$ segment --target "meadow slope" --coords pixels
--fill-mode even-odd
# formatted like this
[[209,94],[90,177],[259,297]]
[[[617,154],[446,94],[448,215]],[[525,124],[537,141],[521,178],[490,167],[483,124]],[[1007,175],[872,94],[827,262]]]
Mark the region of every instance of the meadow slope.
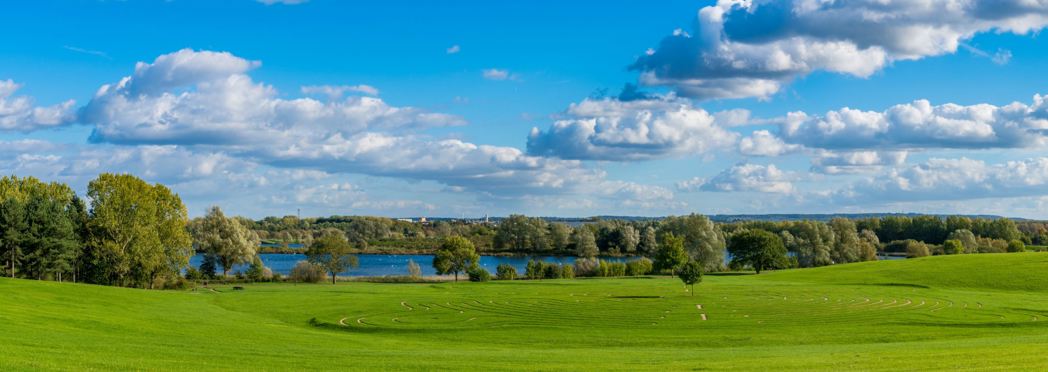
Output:
[[592,279],[434,284],[251,284],[243,291],[155,291],[0,278],[0,370],[224,370],[237,369],[270,370],[488,369],[501,370],[635,370],[754,369],[796,370],[1001,369],[1028,370],[1048,368],[1048,258],[1048,253],[934,257],[901,261],[872,262],[750,275],[708,275],[692,297],[675,278]]

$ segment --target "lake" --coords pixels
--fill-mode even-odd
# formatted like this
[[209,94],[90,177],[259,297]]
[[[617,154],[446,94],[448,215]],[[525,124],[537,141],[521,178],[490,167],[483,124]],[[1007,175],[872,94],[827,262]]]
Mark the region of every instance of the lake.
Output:
[[[359,254],[359,267],[339,275],[348,276],[373,276],[408,275],[408,261],[412,260],[421,266],[423,276],[436,275],[435,269],[432,267],[433,255],[395,255],[373,254]],[[498,265],[505,263],[514,266],[519,274],[524,275],[527,263],[531,260],[540,260],[546,262],[566,264],[573,264],[576,257],[538,256],[480,256],[479,265],[494,274]],[[307,258],[302,254],[263,253],[259,255],[265,266],[270,268],[273,272],[288,275],[297,262]],[[190,261],[190,265],[198,268],[204,257],[200,254],[195,254]],[[601,259],[616,262],[625,262],[633,257],[602,257]],[[239,265],[229,272],[232,274],[238,271],[245,272],[249,265]]]

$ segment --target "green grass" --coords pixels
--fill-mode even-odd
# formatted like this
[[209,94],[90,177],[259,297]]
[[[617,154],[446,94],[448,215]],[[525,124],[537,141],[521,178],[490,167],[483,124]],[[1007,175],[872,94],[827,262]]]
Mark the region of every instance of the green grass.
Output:
[[808,370],[992,369],[1045,370],[1048,364],[1048,253],[955,256],[866,263],[748,275],[707,275],[692,298],[674,278],[593,279],[475,283],[409,284],[350,283],[306,285],[280,284],[248,285],[245,291],[153,291],[10,279],[0,279],[0,370],[331,370],[521,369],[526,370],[648,370],[743,369]]

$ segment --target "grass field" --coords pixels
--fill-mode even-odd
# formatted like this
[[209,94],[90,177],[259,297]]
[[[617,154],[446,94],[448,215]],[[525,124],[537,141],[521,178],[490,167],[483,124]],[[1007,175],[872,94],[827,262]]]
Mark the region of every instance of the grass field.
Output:
[[0,278],[0,370],[156,370],[288,370],[292,369],[427,370],[507,370],[662,370],[735,369],[814,370],[985,369],[1048,370],[1048,253],[949,256],[865,263],[747,275],[709,275],[691,297],[674,278],[592,279],[474,283],[410,284],[349,283],[305,285],[283,284],[250,285],[243,291],[152,291]]

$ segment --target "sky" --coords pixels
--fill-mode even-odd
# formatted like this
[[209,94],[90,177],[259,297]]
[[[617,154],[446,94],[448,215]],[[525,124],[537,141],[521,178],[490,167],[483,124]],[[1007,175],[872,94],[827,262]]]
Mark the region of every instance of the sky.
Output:
[[249,0],[93,1],[14,2],[3,5],[0,44],[0,173],[68,183],[82,195],[99,172],[129,173],[173,188],[196,217],[215,204],[228,213],[253,217],[350,215],[475,217],[516,213],[550,216],[894,212],[984,214],[1048,219],[1048,42],[1040,34],[1048,25],[1048,2],[1037,0],[956,0],[632,1],[570,2]]

